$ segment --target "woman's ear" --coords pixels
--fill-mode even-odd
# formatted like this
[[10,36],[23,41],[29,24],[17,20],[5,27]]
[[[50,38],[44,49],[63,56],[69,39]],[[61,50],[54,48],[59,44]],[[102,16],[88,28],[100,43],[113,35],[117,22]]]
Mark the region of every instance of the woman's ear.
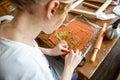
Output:
[[48,19],[52,19],[50,18],[56,13],[57,9],[59,6],[59,1],[55,0],[52,0],[52,2],[51,0],[47,6],[47,15]]

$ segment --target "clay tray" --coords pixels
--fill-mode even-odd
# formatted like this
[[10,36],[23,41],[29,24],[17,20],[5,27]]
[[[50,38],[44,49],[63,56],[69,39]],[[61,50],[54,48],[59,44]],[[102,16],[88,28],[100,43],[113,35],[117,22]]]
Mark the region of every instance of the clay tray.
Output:
[[49,38],[56,46],[61,40],[64,40],[68,43],[69,49],[77,50],[76,49],[82,50],[88,43],[89,41],[90,43],[94,30],[94,29],[83,23],[76,20],[71,21],[68,25],[67,25],[64,27],[62,27],[54,32]]
[[[73,49],[74,50],[78,49],[82,51],[84,54],[84,52],[87,48],[88,46],[92,44],[93,46],[94,44],[100,29],[100,27],[94,27],[91,25],[85,22],[87,21],[82,17],[80,18],[81,17],[77,17],[73,19],[66,23],[65,26],[63,26],[59,29],[54,32],[54,33],[50,35],[49,39],[53,44],[57,45],[60,41],[61,40],[63,39],[64,40],[68,43],[69,49]],[[92,48],[89,50],[92,51]]]

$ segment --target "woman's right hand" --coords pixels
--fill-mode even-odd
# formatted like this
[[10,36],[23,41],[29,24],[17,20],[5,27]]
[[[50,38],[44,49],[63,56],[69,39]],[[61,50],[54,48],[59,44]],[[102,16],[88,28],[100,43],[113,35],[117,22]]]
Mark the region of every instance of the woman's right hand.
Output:
[[71,71],[75,71],[74,70],[78,65],[81,61],[82,59],[82,55],[81,57],[82,51],[81,53],[78,49],[75,51],[71,50],[70,53],[68,53],[65,57],[65,68],[69,68]]
[[75,69],[81,61],[82,59],[81,53],[82,54],[78,49],[75,51],[71,50],[70,53],[68,53],[65,57],[65,63],[64,70],[62,75],[62,79],[60,80],[71,80],[72,75]]

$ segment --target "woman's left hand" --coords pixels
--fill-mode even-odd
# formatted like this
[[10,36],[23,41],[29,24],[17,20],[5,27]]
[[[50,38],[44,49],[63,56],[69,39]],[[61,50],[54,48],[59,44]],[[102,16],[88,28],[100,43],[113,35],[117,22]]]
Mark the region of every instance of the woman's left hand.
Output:
[[63,41],[59,41],[61,42],[52,49],[53,52],[52,53],[56,56],[62,55],[66,54],[70,52],[68,49],[68,45],[66,41],[62,40]]

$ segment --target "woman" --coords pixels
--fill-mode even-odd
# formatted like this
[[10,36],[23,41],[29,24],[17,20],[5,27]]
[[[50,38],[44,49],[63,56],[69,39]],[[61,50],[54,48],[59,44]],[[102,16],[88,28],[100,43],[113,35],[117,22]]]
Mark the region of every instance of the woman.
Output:
[[[61,41],[57,46],[51,49],[39,48],[36,43],[34,39],[38,36],[38,34],[42,31],[48,34],[59,28],[59,27],[63,22],[66,16],[70,6],[73,1],[71,0],[10,0],[16,7],[16,13],[15,17],[11,22],[4,24],[0,26],[0,80],[61,80],[70,80],[74,71],[74,70],[80,62],[81,60],[81,53],[79,50],[73,51],[74,50],[69,51],[68,48],[67,44],[65,41]],[[52,67],[51,69],[50,64],[44,54],[46,55],[53,56],[57,56],[66,54],[65,59],[65,63],[62,75],[61,74],[58,69],[58,73],[57,71],[57,68]],[[59,78],[59,75],[61,75],[61,78]]]

